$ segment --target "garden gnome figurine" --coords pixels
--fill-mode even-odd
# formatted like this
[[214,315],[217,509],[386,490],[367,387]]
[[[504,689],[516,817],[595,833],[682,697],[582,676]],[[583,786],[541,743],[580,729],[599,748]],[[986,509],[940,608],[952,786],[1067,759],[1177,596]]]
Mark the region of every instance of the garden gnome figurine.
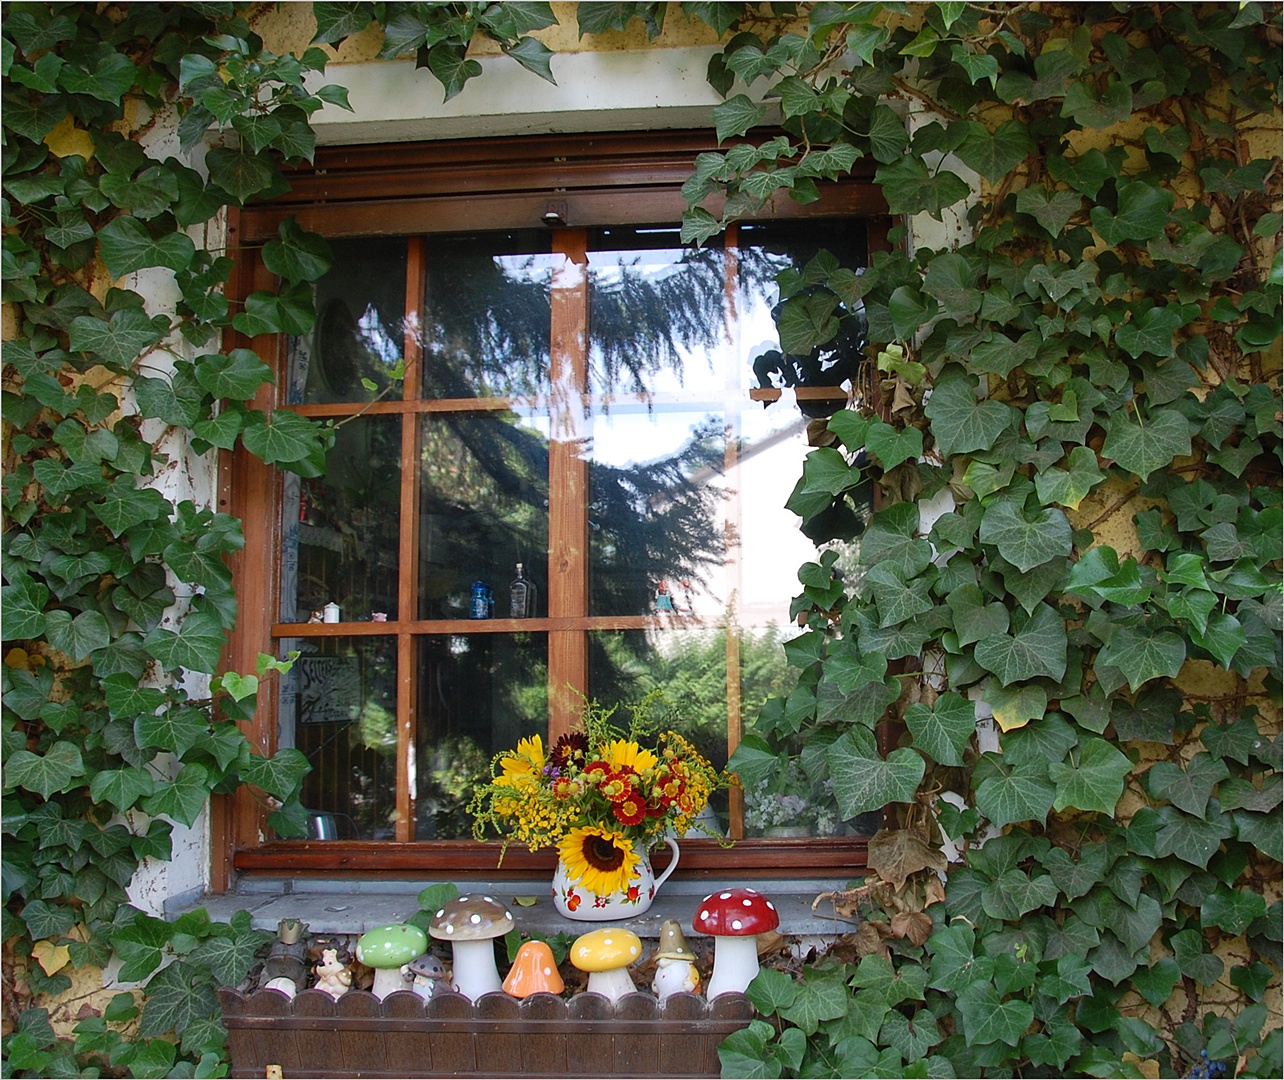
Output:
[[688,946],[678,920],[665,920],[662,925],[660,938],[655,957],[657,965],[651,988],[661,1001],[677,992],[698,992],[700,977],[695,965],[695,956]]
[[317,979],[315,989],[321,990],[329,994],[336,1000],[342,996],[351,988],[352,976],[350,965],[339,961],[337,949],[323,949],[321,962],[314,969]]

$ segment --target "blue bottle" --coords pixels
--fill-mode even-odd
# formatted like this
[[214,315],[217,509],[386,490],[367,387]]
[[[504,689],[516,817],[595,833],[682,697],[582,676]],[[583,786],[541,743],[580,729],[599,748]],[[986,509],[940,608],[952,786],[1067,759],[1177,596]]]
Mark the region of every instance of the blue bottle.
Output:
[[471,583],[470,618],[475,619],[488,619],[491,614],[491,590],[484,581],[478,580]]

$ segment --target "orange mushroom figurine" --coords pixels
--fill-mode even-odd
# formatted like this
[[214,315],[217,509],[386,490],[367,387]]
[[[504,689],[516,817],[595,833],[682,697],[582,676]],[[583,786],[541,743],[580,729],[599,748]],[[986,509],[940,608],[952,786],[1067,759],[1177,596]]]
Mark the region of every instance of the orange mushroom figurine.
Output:
[[552,950],[548,944],[541,940],[532,940],[524,943],[519,949],[512,966],[502,985],[503,990],[512,997],[523,999],[533,994],[543,992],[559,995],[564,989],[564,984],[557,967]]

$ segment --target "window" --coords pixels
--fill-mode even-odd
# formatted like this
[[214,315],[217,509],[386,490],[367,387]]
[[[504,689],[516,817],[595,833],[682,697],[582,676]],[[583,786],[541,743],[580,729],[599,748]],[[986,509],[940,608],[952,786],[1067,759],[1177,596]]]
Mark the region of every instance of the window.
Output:
[[[781,681],[796,568],[815,554],[783,504],[800,471],[808,419],[842,405],[862,342],[846,342],[820,361],[815,385],[782,392],[772,315],[777,273],[827,247],[859,266],[886,235],[873,185],[845,184],[814,207],[783,206],[695,252],[679,243],[680,188],[702,136],[543,138],[325,151],[284,200],[241,212],[230,233],[247,251],[272,236],[285,214],[331,239],[335,268],[316,284],[317,327],[306,337],[255,340],[252,347],[277,363],[277,385],[263,402],[339,423],[325,477],[280,476],[240,454],[227,461],[224,503],[245,521],[248,545],[237,566],[243,607],[231,663],[250,666],[257,651],[302,654],[254,722],[262,746],[296,745],[314,765],[302,795],[311,815],[309,842],[264,841],[259,808],[242,797],[226,806],[223,877],[238,869],[495,869],[495,851],[471,842],[466,800],[495,753],[536,732],[551,740],[570,727],[585,696],[605,703],[637,701],[656,688],[680,705],[683,731],[720,765],[739,740],[744,720]],[[742,866],[852,865],[864,850],[861,823],[836,824],[823,839],[759,840],[736,791],[714,807],[710,825],[740,841],[731,856]],[[730,857],[711,840],[685,846],[684,869]],[[243,259],[241,293],[271,285],[260,264]],[[534,602],[515,610],[510,594],[519,563]],[[504,866],[531,865],[514,849]]]

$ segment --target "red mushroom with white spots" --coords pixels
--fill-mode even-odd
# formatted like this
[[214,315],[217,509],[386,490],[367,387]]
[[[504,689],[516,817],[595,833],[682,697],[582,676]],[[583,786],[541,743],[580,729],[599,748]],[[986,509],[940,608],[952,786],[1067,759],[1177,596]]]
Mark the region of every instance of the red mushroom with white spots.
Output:
[[714,968],[706,991],[709,1001],[726,992],[744,992],[758,972],[757,935],[774,930],[779,924],[779,915],[774,905],[764,896],[750,888],[732,888],[709,894],[699,905],[692,924],[695,933],[715,936]]

